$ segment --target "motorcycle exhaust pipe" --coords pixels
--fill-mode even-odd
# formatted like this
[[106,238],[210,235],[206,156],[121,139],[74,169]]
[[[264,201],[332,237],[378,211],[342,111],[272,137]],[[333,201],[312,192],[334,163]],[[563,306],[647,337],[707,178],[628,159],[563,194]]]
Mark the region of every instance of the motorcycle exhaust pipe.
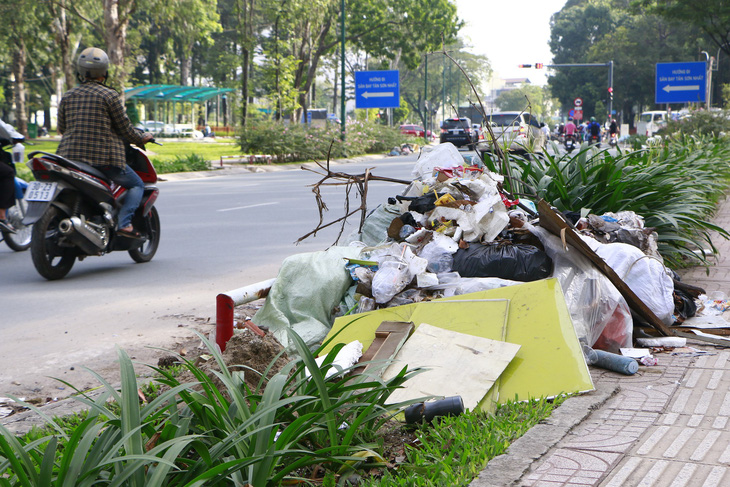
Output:
[[76,216],[62,220],[59,224],[59,232],[80,248],[86,253],[92,255],[100,254],[102,250],[106,247],[105,239],[78,217],[74,217]]

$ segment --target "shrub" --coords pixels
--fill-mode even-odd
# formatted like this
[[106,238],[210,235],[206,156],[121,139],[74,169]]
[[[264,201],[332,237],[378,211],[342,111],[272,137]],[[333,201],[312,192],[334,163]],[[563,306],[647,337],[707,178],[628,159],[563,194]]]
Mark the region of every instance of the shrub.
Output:
[[667,126],[660,131],[660,134],[664,135],[680,133],[687,135],[691,135],[720,137],[730,133],[730,112],[725,110],[719,111],[713,111],[697,110],[692,112],[687,116],[681,119],[668,121]]
[[339,125],[329,124],[323,128],[309,127],[303,124],[285,124],[268,121],[250,123],[239,135],[239,144],[243,153],[273,155],[280,162],[290,161],[325,160],[328,154],[333,158],[369,153],[386,152],[392,148],[410,140],[393,128],[371,122],[355,121],[347,121],[346,138],[342,143]]
[[208,164],[204,157],[197,154],[193,153],[183,156],[179,155],[175,156],[174,160],[166,160],[155,158],[151,161],[157,173],[161,174],[166,173],[204,171],[209,169]]

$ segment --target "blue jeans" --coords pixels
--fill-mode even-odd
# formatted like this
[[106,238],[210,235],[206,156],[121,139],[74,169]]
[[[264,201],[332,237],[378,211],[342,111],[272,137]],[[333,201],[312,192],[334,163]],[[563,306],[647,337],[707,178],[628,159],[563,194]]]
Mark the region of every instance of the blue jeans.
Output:
[[122,205],[118,215],[118,228],[123,228],[131,225],[132,216],[139,205],[142,199],[144,191],[144,183],[136,173],[126,164],[125,167],[121,168],[114,166],[102,166],[98,168],[113,181],[128,190],[123,198]]

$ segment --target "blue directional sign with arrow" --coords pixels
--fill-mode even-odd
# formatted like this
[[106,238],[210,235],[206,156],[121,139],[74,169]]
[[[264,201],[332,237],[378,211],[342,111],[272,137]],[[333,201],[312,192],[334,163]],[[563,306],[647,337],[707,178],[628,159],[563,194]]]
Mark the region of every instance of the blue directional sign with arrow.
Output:
[[399,70],[386,70],[382,71],[355,71],[355,94],[356,108],[388,108],[400,106],[399,78]]
[[656,85],[655,100],[657,104],[668,103],[704,102],[706,98],[706,79],[707,67],[706,62],[686,62],[682,63],[656,63]]

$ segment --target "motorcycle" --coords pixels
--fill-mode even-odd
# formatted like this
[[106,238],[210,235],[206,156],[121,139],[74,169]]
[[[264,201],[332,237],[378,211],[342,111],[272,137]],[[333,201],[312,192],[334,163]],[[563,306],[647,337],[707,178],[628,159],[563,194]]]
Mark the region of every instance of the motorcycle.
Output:
[[572,152],[575,148],[575,135],[573,134],[567,134],[569,135],[565,135],[565,139],[564,146],[567,152]]
[[82,260],[89,256],[100,256],[113,251],[127,251],[135,262],[142,263],[150,261],[158,249],[160,238],[160,219],[154,204],[159,194],[156,170],[142,150],[127,144],[126,151],[126,163],[137,173],[145,184],[142,201],[133,216],[132,223],[141,236],[134,238],[117,235],[115,231],[118,212],[127,190],[111,181],[99,170],[83,162],[73,161],[54,154],[38,151],[30,153],[28,164],[37,181],[29,183],[24,199],[28,204],[26,215],[23,221],[26,225],[33,224],[31,244],[31,254],[34,266],[41,276],[49,280],[61,279],[68,274],[77,259]]
[[601,138],[601,136],[597,134],[590,134],[588,140],[589,145],[595,145],[600,148]]
[[610,134],[609,140],[608,142],[610,147],[616,147],[618,142],[618,134],[616,133],[612,133],[613,134]]
[[23,223],[23,219],[27,211],[27,203],[23,199],[28,183],[21,179],[16,177],[15,180],[15,189],[16,205],[6,210],[6,217],[17,231],[13,233],[5,231],[1,232],[3,241],[14,251],[24,251],[30,248],[32,230],[32,226],[27,226]]

